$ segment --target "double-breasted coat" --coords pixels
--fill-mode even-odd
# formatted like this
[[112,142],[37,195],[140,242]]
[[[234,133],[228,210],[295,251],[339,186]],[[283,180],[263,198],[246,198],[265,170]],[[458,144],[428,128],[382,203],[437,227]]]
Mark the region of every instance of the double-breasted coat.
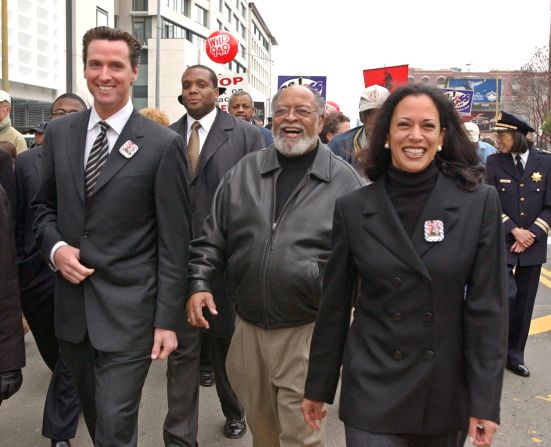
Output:
[[[324,290],[311,347],[310,362],[305,394],[311,400],[333,402],[342,363],[342,382],[340,417],[346,424],[361,430],[378,433],[426,434],[465,429],[470,416],[499,421],[500,398],[506,351],[507,316],[505,255],[499,202],[495,189],[484,185],[473,192],[461,191],[451,179],[439,173],[437,181],[421,214],[412,238],[408,236],[386,192],[384,175],[375,182],[338,200],[336,204],[333,231],[333,246],[324,281]],[[444,234],[442,241],[428,242],[425,236],[425,222],[439,220],[443,223]],[[362,282],[354,304],[354,292],[359,278]],[[353,322],[349,329],[351,309],[355,306]]]

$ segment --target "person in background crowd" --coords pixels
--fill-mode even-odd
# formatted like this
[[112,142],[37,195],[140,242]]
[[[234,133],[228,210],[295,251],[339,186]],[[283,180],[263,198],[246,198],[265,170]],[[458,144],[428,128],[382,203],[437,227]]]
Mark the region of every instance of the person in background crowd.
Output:
[[10,117],[11,107],[11,96],[5,91],[0,89],[0,141],[8,141],[16,146],[18,154],[28,149],[23,135],[15,129],[12,125]]
[[350,129],[350,119],[340,111],[338,112],[333,112],[325,115],[325,123],[320,135],[321,142],[325,144],[329,144],[336,136],[345,132]]
[[486,168],[487,182],[498,190],[503,213],[502,218],[507,249],[509,312],[509,326],[507,368],[521,377],[530,377],[530,372],[525,363],[524,352],[529,332],[530,324],[538,287],[542,263],[546,263],[548,235],[551,223],[551,157],[549,153],[530,148],[525,135],[535,130],[520,118],[503,111],[496,125],[496,136],[499,153],[491,156],[487,160]]
[[[452,104],[438,89],[421,84],[398,87],[388,98],[382,107],[371,136],[365,174],[375,182],[336,201],[334,218],[332,253],[327,266],[323,294],[312,341],[303,408],[304,420],[315,429],[325,414],[324,403],[332,403],[342,367],[340,417],[345,425],[347,447],[383,446],[388,447],[463,447],[467,433],[473,446],[489,446],[499,423],[500,401],[505,360],[507,315],[505,258],[499,201],[496,190],[483,184],[483,172],[471,143]],[[354,318],[350,327],[352,307]]]
[[[185,70],[181,79],[182,93],[177,100],[186,107],[187,113],[169,127],[184,137],[187,160],[186,176],[189,186],[192,211],[192,238],[199,237],[201,227],[209,212],[215,191],[224,174],[246,155],[264,146],[259,129],[244,120],[232,116],[216,108],[219,92],[217,74],[205,65],[194,65]],[[169,357],[167,375],[168,411],[165,421],[163,434],[166,447],[196,446],[198,411],[198,382],[209,378],[208,370],[200,370],[199,357],[202,344],[212,363],[215,385],[225,419],[223,435],[230,439],[238,439],[246,433],[245,413],[228,380],[225,367],[227,352],[234,329],[235,310],[233,304],[227,299],[223,275],[219,275],[213,285],[215,294],[224,307],[224,312],[220,317],[211,319],[212,331],[205,333],[201,342],[199,330],[187,324],[179,335],[179,348]]]
[[377,115],[378,111],[390,93],[387,89],[378,85],[373,85],[365,88],[361,95],[359,105],[359,116],[362,124],[343,133],[335,137],[331,142],[329,146],[334,153],[340,156],[346,161],[354,166],[360,175],[364,175],[361,158],[367,153],[365,150],[368,146],[370,134]]
[[258,127],[262,135],[264,142],[264,147],[270,146],[273,142],[272,134],[270,130],[258,125],[253,118],[255,110],[254,107],[254,103],[250,94],[245,91],[241,90],[232,94],[229,100],[228,106],[228,110],[231,115],[238,117]]
[[17,156],[17,150],[14,144],[9,142],[10,141],[0,141],[0,150],[4,152],[9,155],[12,161],[12,165],[15,161]]
[[497,152],[496,148],[482,140],[480,140],[480,133],[479,128],[477,124],[472,122],[465,122],[464,126],[469,136],[470,141],[477,144],[477,153],[481,164],[485,167],[487,157],[492,154]]
[[31,147],[32,148],[36,147],[37,146],[41,146],[43,143],[44,134],[47,123],[46,121],[42,121],[37,124],[37,126],[32,130],[35,132],[34,137],[34,142]]
[[[80,412],[80,403],[69,369],[60,357],[58,342],[55,334],[54,315],[54,292],[55,274],[40,255],[33,231],[35,215],[30,203],[39,190],[43,146],[38,146],[17,156],[15,166],[17,193],[16,230],[16,240],[18,264],[18,274],[22,308],[42,358],[52,373],[44,407],[42,426],[42,435],[51,440],[51,447],[70,447],[70,441],[76,434]],[[50,119],[55,120],[69,114],[86,110],[87,106],[79,96],[67,92],[56,98],[51,107]]]
[[163,126],[167,127],[170,125],[170,121],[168,117],[164,111],[159,110],[155,108],[142,108],[139,113],[146,117]]
[[[25,350],[17,277],[16,257],[13,220],[11,200],[15,200],[15,185],[13,174],[12,159],[4,152],[0,150],[0,285],[0,404],[18,391],[21,386],[23,378],[21,369],[25,366]],[[11,192],[12,197],[8,198],[7,189]]]
[[354,170],[319,141],[318,135],[324,124],[324,99],[317,93],[304,86],[292,86],[277,92],[272,101],[274,144],[266,149],[249,154],[225,175],[216,192],[209,217],[205,221],[201,236],[192,242],[187,310],[191,325],[208,328],[210,323],[203,315],[204,307],[213,315],[222,316],[224,303],[212,289],[216,276],[225,273],[227,280],[227,298],[236,303],[236,330],[231,342],[226,365],[231,385],[245,408],[255,447],[300,446],[320,446],[324,444],[324,434],[314,431],[302,423],[300,410],[310,339],[321,293],[321,283],[330,251],[331,217],[336,198],[361,186],[361,180]]
[[100,447],[136,447],[138,435],[138,415],[142,389],[152,360],[167,358],[177,345],[176,333],[181,327],[186,284],[191,227],[183,141],[178,134],[140,115],[133,107],[130,96],[132,85],[138,77],[141,46],[133,36],[121,30],[102,26],[88,30],[84,35],[82,55],[87,86],[94,99],[93,108],[50,121],[46,131],[42,155],[41,183],[33,204],[36,216],[35,234],[42,257],[56,269],[55,292],[55,326],[61,357],[70,370],[78,392],[85,421],[94,445]]

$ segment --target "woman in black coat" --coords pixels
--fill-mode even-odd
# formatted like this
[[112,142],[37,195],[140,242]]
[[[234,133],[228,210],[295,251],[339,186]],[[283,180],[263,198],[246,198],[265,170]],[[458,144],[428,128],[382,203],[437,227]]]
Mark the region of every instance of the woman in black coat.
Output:
[[[371,138],[366,173],[374,183],[342,198],[336,202],[333,231],[333,252],[326,269],[323,295],[312,341],[303,408],[305,421],[315,429],[325,415],[324,404],[333,402],[342,364],[342,384],[340,410],[349,447],[463,446],[467,433],[475,446],[490,446],[499,421],[500,400],[506,351],[507,318],[505,257],[499,200],[495,189],[485,185],[474,147],[470,142],[451,103],[435,88],[410,84],[396,90],[383,105]],[[352,307],[355,318],[349,328]]]

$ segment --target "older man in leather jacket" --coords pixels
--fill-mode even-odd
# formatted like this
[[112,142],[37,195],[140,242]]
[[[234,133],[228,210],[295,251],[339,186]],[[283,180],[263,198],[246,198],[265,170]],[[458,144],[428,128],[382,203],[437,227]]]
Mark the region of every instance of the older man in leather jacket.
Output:
[[210,216],[205,221],[202,236],[192,242],[187,310],[190,323],[196,326],[209,328],[202,309],[217,315],[215,298],[210,291],[215,272],[225,272],[228,297],[235,301],[237,314],[236,329],[228,354],[226,366],[231,385],[244,406],[255,447],[323,445],[325,433],[315,431],[304,424],[300,410],[308,360],[309,346],[321,294],[323,271],[330,253],[333,209],[337,198],[361,186],[362,182],[352,167],[319,142],[318,135],[324,124],[324,101],[317,93],[303,86],[292,86],[278,92],[272,102],[274,144],[266,149],[247,155],[224,177],[216,192]]

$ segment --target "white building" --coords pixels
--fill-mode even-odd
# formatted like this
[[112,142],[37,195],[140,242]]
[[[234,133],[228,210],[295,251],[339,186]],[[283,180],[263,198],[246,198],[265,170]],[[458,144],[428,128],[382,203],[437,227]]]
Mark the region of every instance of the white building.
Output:
[[[19,0],[8,1],[9,63],[10,93],[14,99],[14,124],[19,128],[30,127],[47,116],[49,103],[60,94],[70,90],[91,102],[83,76],[82,49],[82,37],[89,28],[101,25],[119,27],[133,34],[144,46],[140,67],[140,74],[133,90],[133,101],[136,108],[154,107],[156,100],[156,46],[157,26],[160,25],[159,107],[166,112],[171,120],[176,120],[185,110],[176,100],[181,91],[181,76],[186,67],[200,63],[208,66],[218,73],[232,72],[247,77],[250,92],[256,102],[267,108],[271,97],[271,47],[277,43],[255,5],[244,0]],[[232,62],[224,65],[213,63],[205,53],[205,40],[214,31],[222,29],[232,33],[239,41],[239,53]],[[38,111],[28,113],[35,101],[40,101]],[[160,24],[157,19],[157,7],[160,3]]]

